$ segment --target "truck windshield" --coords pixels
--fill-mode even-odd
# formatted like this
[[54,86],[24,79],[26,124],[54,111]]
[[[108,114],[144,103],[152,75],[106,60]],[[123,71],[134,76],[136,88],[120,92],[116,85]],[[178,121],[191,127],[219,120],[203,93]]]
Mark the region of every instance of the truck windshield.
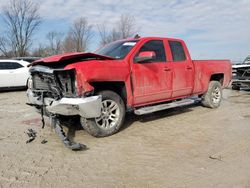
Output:
[[136,44],[138,41],[139,40],[135,40],[131,41],[120,41],[111,43],[96,51],[95,53],[98,54],[112,57],[116,59],[122,59],[126,57],[126,56]]

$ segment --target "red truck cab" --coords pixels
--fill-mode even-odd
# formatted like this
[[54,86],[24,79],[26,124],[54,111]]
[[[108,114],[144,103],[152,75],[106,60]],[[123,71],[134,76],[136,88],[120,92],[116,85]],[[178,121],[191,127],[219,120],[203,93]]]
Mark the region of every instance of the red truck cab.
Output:
[[91,135],[99,137],[108,136],[117,132],[124,122],[126,111],[132,111],[138,115],[150,113],[156,111],[192,103],[194,101],[188,98],[195,96],[199,97],[203,105],[211,108],[215,108],[219,106],[222,98],[222,88],[228,85],[231,79],[231,64],[229,60],[207,60],[195,61],[191,59],[189,52],[184,41],[178,39],[154,37],[147,37],[143,38],[134,38],[114,42],[96,51],[96,53],[79,53],[63,54],[38,60],[31,64],[32,87],[28,89],[28,96],[32,104],[37,106],[37,108],[45,107],[48,115],[69,116],[80,115],[82,125]]

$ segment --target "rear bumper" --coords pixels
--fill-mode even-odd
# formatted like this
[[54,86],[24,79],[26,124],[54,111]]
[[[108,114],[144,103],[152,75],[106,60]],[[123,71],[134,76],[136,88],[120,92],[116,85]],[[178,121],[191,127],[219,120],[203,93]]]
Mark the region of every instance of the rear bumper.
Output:
[[41,107],[44,105],[47,111],[52,114],[64,115],[66,116],[79,115],[85,118],[92,118],[99,117],[101,114],[101,108],[102,104],[101,103],[102,99],[101,96],[94,96],[83,98],[63,98],[59,100],[56,100],[52,98],[46,98],[42,99],[42,96],[38,94],[40,92],[31,91],[33,90],[28,89],[27,92],[27,96],[30,104]]

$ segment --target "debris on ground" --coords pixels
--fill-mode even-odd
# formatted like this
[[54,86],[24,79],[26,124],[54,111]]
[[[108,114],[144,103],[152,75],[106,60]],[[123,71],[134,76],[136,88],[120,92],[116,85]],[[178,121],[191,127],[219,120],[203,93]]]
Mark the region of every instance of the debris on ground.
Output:
[[57,116],[52,116],[51,119],[51,123],[59,137],[66,147],[74,151],[79,151],[88,149],[87,148],[87,146],[83,144],[79,143],[74,143],[76,142],[72,141],[68,138],[63,130],[63,129],[60,122],[59,118],[55,117]]
[[35,139],[37,135],[36,136],[37,132],[32,129],[28,129],[28,132],[25,133],[27,134],[29,138],[26,142],[26,144],[31,142]]
[[210,155],[209,157],[210,159],[222,161],[222,158],[220,154],[218,157],[212,156]]
[[41,144],[46,144],[48,141],[44,139],[41,141]]

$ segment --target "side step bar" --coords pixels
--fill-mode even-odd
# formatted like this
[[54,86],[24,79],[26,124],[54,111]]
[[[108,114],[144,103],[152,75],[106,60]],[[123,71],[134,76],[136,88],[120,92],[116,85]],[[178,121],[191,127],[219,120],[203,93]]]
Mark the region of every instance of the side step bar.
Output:
[[199,102],[200,100],[199,98],[195,97],[196,98],[192,98],[184,99],[179,101],[167,103],[155,105],[153,106],[142,107],[135,110],[134,113],[137,115],[149,114],[150,113],[163,110],[177,107],[182,106],[189,105]]

